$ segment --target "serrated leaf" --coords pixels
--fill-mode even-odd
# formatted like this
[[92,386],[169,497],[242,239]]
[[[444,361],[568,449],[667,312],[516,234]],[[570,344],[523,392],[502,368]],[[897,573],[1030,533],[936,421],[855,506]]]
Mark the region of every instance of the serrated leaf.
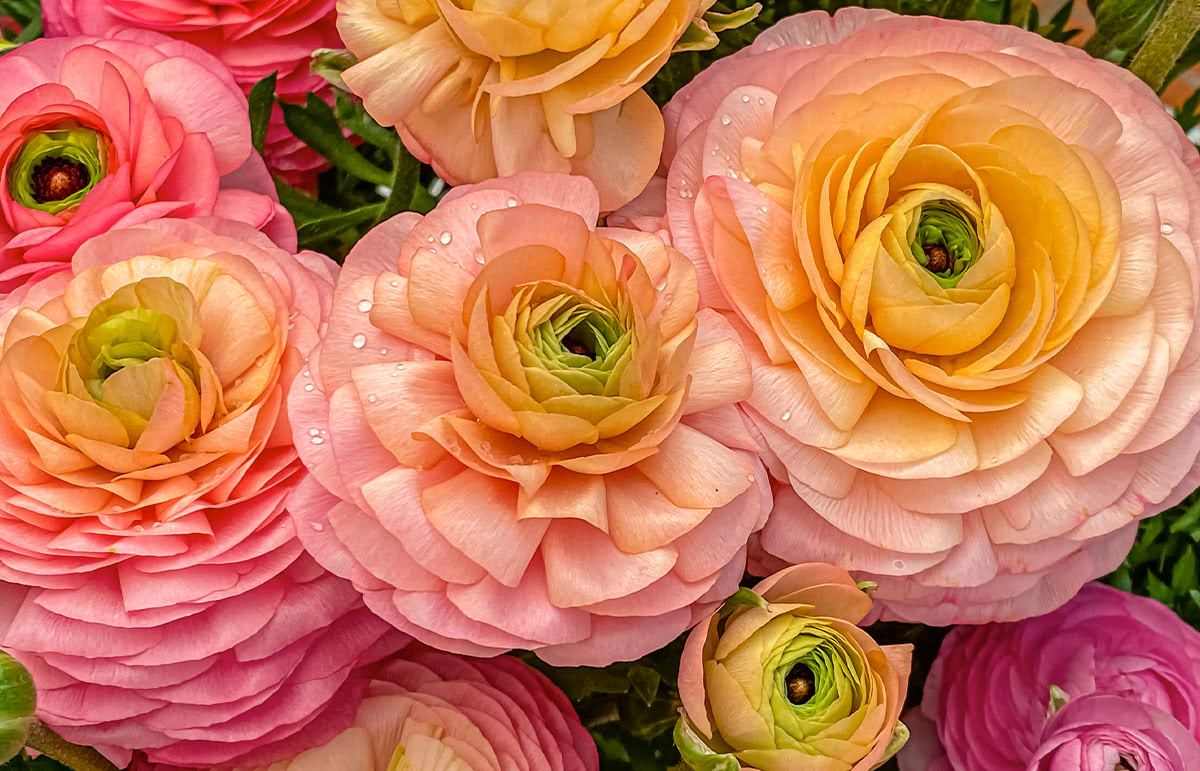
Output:
[[354,176],[377,185],[389,185],[391,174],[373,164],[357,152],[344,135],[332,109],[315,94],[309,93],[305,107],[281,102],[285,123],[294,135],[337,167]]
[[252,144],[260,154],[264,151],[266,136],[275,99],[277,72],[274,72],[255,83],[248,96]]

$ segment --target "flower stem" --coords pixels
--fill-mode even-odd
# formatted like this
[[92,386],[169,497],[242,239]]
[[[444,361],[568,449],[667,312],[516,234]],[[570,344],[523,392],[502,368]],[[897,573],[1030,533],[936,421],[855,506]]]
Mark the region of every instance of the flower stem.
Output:
[[1146,40],[1131,63],[1130,70],[1156,91],[1161,91],[1166,78],[1200,28],[1200,0],[1171,0],[1165,11],[1149,30]]
[[26,745],[75,771],[118,771],[117,767],[94,749],[73,744],[64,739],[47,726],[40,720],[35,719],[29,730],[26,740]]

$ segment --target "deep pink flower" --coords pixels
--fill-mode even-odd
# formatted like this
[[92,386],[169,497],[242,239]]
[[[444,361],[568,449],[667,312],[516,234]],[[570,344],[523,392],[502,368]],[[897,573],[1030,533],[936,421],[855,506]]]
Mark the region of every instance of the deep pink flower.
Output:
[[1200,767],[1200,746],[1195,737],[1172,716],[1162,710],[1135,699],[1093,694],[1069,702],[1057,711],[1046,727],[1041,742],[1029,764],[1028,771],[1111,771],[1115,769],[1165,771],[1192,771]]
[[[1164,757],[1196,758],[1195,742],[1200,741],[1200,634],[1160,603],[1098,584],[1089,584],[1068,604],[1049,614],[1014,623],[959,626],[947,636],[927,681],[920,712],[927,720],[904,719],[914,734],[911,744],[899,755],[904,770],[949,769],[956,771],[1059,771],[1060,766],[1035,764],[1086,746],[1126,742],[1157,744]],[[1081,702],[1093,694],[1147,704],[1148,711],[1128,706],[1115,712],[1110,702]],[[1051,689],[1061,689],[1066,705],[1048,726],[1048,710],[1054,697]],[[1130,736],[1139,731],[1160,738],[1143,741]],[[1161,769],[1193,769],[1196,765],[1161,765]],[[1085,764],[1071,769],[1110,768]],[[1168,722],[1177,721],[1181,729],[1174,732]],[[1160,770],[1158,764],[1133,767]]]
[[362,682],[349,679],[354,667],[388,652],[396,636],[367,610],[350,583],[326,573],[303,552],[284,502],[305,474],[293,446],[284,397],[326,324],[337,267],[311,251],[292,256],[246,224],[210,218],[192,221],[165,219],[95,237],[77,249],[67,269],[16,289],[0,306],[0,582],[0,645],[29,667],[39,689],[39,716],[70,740],[95,746],[119,764],[140,748],[155,762],[186,766],[273,761],[324,740],[349,724]]
[[328,569],[353,581],[374,611],[427,644],[474,656],[527,648],[553,664],[598,665],[633,659],[659,648],[714,610],[736,587],[744,570],[746,541],[765,517],[771,498],[752,438],[732,404],[748,394],[748,375],[737,337],[719,313],[697,312],[694,275],[688,259],[647,233],[595,226],[600,204],[596,187],[584,177],[529,173],[456,189],[425,217],[406,212],[376,227],[351,250],[339,279],[330,326],[289,396],[297,447],[314,476],[297,491],[290,505],[306,548]]
[[[123,29],[152,30],[195,45],[220,59],[246,93],[261,78],[278,71],[277,94],[289,102],[303,103],[307,91],[315,91],[328,98],[332,90],[322,78],[309,72],[309,61],[314,49],[341,47],[335,24],[335,0],[165,0],[44,0],[43,9],[47,36],[80,35],[104,36]],[[287,131],[279,108],[274,107],[265,150],[266,164],[287,182],[308,186],[314,173],[326,164],[322,158]]]
[[674,246],[696,261],[703,303],[733,314],[751,360],[755,390],[744,406],[769,449],[768,465],[782,484],[760,545],[781,563],[831,562],[875,583],[883,617],[935,624],[1013,620],[1053,610],[1086,583],[1118,566],[1133,540],[1137,520],[1173,505],[1200,483],[1200,335],[1194,333],[1200,289],[1200,156],[1148,87],[1120,68],[1014,27],[848,8],[832,16],[816,11],[782,20],[737,54],[718,61],[677,94],[663,112],[668,126],[660,183],[611,221],[667,231]]
[[162,217],[222,216],[243,221],[264,231],[286,250],[296,246],[292,220],[279,204],[263,161],[251,148],[246,100],[220,63],[193,46],[147,32],[127,31],[108,39],[82,37],[34,41],[0,58],[0,290],[10,290],[32,275],[64,268],[78,246],[93,235]]
[[327,744],[264,771],[386,771],[397,768],[414,771],[596,771],[599,762],[596,747],[565,695],[542,674],[514,658],[503,656],[488,660],[468,658],[411,645],[393,659],[371,669],[371,680],[353,725]]

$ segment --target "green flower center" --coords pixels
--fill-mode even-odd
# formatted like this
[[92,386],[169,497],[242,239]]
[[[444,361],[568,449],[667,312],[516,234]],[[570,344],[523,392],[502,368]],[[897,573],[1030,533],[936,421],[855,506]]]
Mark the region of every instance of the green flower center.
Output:
[[623,327],[614,311],[579,295],[563,293],[544,297],[532,303],[524,313],[529,313],[529,347],[521,346],[525,365],[543,367],[580,394],[605,395],[611,379],[626,365],[632,337]]
[[99,133],[86,128],[68,128],[45,131],[29,138],[8,170],[10,194],[17,203],[28,208],[57,214],[78,204],[92,187],[105,176],[107,162],[105,145]]
[[965,271],[977,261],[980,251],[980,241],[968,215],[950,202],[935,202],[922,207],[919,216],[915,236],[911,244],[911,250],[915,259],[944,287],[952,287],[956,285]]

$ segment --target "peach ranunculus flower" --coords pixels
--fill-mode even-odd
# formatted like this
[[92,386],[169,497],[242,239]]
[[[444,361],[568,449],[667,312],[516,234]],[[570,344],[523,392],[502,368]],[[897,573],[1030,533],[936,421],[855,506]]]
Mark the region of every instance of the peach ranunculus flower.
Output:
[[337,266],[311,251],[293,256],[247,225],[226,220],[163,220],[95,237],[77,249],[68,270],[22,286],[0,303],[0,647],[26,665],[38,686],[38,715],[68,740],[95,746],[123,768],[138,748],[153,762],[191,767],[247,760],[270,762],[330,738],[348,724],[363,684],[349,674],[396,633],[367,610],[351,584],[324,571],[304,553],[284,506],[288,495],[305,473],[292,442],[284,398],[328,316]]
[[771,497],[752,439],[732,403],[749,396],[749,373],[736,334],[720,313],[697,310],[695,274],[687,258],[649,234],[594,226],[600,208],[594,185],[582,177],[528,173],[455,190],[429,215],[401,214],[371,231],[350,251],[339,280],[330,327],[289,396],[297,446],[315,478],[299,487],[290,505],[306,548],[328,569],[353,581],[374,611],[427,644],[473,656],[527,648],[553,664],[602,665],[643,655],[666,644],[733,592],[743,572],[746,541],[766,516]]
[[884,617],[938,624],[1015,619],[1049,611],[1073,595],[1083,583],[1116,567],[1133,541],[1137,520],[1173,504],[1197,486],[1196,460],[1200,445],[1200,336],[1195,335],[1200,229],[1200,157],[1149,89],[1123,70],[1017,28],[847,9],[832,17],[818,11],[783,20],[738,56],[719,61],[678,94],[667,109],[666,177],[617,220],[668,229],[673,245],[696,260],[704,304],[735,314],[753,364],[754,392],[744,407],[770,449],[768,465],[782,484],[760,545],[782,561],[827,560],[875,582]]
[[638,195],[657,168],[664,133],[661,112],[641,87],[660,69],[685,31],[712,5],[712,0],[551,0],[537,4],[452,0],[338,0],[338,28],[345,43],[361,62],[342,73],[347,86],[364,100],[365,109],[382,124],[397,127],[408,148],[450,184],[470,183],[526,171],[573,173],[590,177],[599,188],[602,210],[610,211]]
[[412,646],[392,659],[369,670],[372,676],[353,725],[327,744],[259,771],[555,771],[597,771],[599,762],[596,746],[566,696],[543,675],[514,657],[502,656],[487,660],[467,658]]
[[899,716],[905,700],[912,650],[909,644],[881,646],[856,625],[869,615],[873,603],[846,571],[827,564],[811,563],[789,567],[729,600],[725,608],[690,633],[681,659],[678,689],[684,706],[675,739],[685,761],[698,769],[721,769],[869,771],[893,756],[909,735]]

